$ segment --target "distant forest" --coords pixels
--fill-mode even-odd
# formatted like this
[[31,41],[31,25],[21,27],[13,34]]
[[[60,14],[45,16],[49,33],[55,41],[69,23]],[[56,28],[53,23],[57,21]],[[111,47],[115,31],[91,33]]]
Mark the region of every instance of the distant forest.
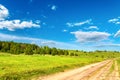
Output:
[[73,56],[78,56],[82,53],[86,53],[87,56],[87,53],[120,53],[116,51],[99,51],[97,50],[93,52],[89,52],[74,50],[68,50],[60,49],[54,48],[56,47],[51,48],[47,46],[39,46],[35,44],[20,43],[15,42],[11,41],[7,42],[8,41],[0,41],[0,52],[4,52],[18,55],[19,54],[31,55],[35,54],[46,55],[64,55],[68,56],[66,55]]
[[35,44],[20,43],[18,43],[11,41],[10,42],[4,41],[0,41],[0,52],[5,52],[13,54],[22,54],[31,55],[35,54],[48,55],[46,54],[51,55],[69,55],[69,54],[68,50],[64,50],[55,48],[51,48],[47,46],[41,47]]

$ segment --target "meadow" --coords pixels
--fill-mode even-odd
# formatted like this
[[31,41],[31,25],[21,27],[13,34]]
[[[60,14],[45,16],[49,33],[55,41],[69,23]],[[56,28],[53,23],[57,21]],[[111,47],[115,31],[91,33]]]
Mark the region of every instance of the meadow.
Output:
[[101,61],[112,58],[117,57],[118,57],[119,54],[117,53],[94,53],[96,52],[92,53],[79,53],[79,55],[77,56],[63,56],[65,55],[60,56],[44,55],[36,55],[38,54],[32,55],[23,55],[25,54],[15,55],[7,53],[2,53],[1,51],[0,56],[0,80],[26,80],[30,79],[34,77],[46,75],[58,72],[62,72],[62,71],[75,68],[83,66],[89,64]]

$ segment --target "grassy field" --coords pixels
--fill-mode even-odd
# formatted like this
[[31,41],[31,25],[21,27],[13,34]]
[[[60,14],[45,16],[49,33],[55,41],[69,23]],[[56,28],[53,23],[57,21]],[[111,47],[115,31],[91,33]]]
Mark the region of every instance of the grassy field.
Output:
[[106,58],[106,55],[98,54],[81,54],[81,56],[74,57],[68,56],[52,56],[48,55],[44,56],[40,55],[13,55],[6,53],[8,54],[4,53],[0,53],[0,80],[26,80],[34,76],[39,75],[45,75],[58,72],[63,71],[67,69],[69,69],[82,66],[96,62],[102,61],[103,60],[108,59],[108,55]]

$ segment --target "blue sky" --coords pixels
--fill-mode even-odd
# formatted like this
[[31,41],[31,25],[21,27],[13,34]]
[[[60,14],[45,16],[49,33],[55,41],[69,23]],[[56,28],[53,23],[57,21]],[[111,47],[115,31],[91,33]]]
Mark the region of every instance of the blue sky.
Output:
[[0,40],[20,42],[33,43],[42,46],[47,46],[60,48],[65,49],[75,49],[88,51],[97,50],[113,50],[120,51],[120,0],[17,0],[13,1],[9,0],[0,0]]

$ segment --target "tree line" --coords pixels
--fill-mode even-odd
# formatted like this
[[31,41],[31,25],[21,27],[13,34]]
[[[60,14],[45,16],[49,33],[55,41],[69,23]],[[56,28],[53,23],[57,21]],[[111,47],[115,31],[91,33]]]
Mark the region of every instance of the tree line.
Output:
[[35,44],[20,43],[18,43],[11,41],[10,42],[4,41],[0,41],[0,50],[1,52],[5,52],[13,54],[22,54],[31,55],[36,54],[45,55],[49,54],[47,55],[69,55],[69,54],[68,50],[64,50],[55,48],[56,47],[52,48],[51,48],[47,46],[42,47],[41,45],[41,47]]
[[[119,56],[118,54],[115,53],[120,53],[120,52],[116,51],[99,51],[99,50],[87,52],[83,51],[75,50],[66,50],[60,49],[54,48],[56,47],[51,48],[47,46],[39,46],[35,44],[20,43],[15,42],[11,41],[6,42],[8,41],[0,41],[0,52],[4,52],[18,55],[19,54],[31,55],[35,54],[44,55],[62,55],[77,56],[85,56],[83,57],[88,56],[94,55],[96,57],[101,57],[99,56],[103,57],[106,56],[110,57]],[[107,54],[104,54],[105,53]]]

